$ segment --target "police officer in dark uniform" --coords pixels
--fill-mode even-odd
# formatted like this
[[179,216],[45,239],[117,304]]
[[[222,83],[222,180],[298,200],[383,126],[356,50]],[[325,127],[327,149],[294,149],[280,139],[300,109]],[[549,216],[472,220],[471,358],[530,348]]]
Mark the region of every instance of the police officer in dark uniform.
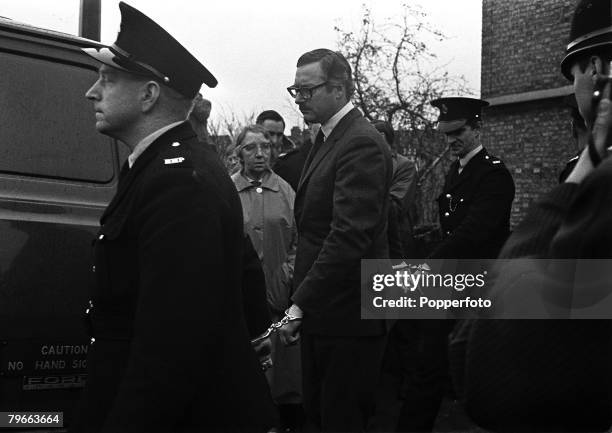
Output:
[[241,205],[234,186],[214,152],[198,143],[197,137],[186,118],[202,82],[213,88],[218,82],[211,73],[169,34],[142,13],[121,2],[122,24],[116,41],[111,47],[84,50],[100,62],[99,78],[85,94],[93,103],[98,131],[125,143],[132,152],[121,169],[117,193],[101,217],[101,227],[94,244],[94,257],[96,284],[92,291],[92,307],[89,312],[93,337],[88,356],[88,380],[72,430],[77,432],[266,431],[276,423],[274,408],[265,379],[250,343],[242,305],[241,286],[244,241]]
[[[440,109],[438,130],[444,133],[452,155],[458,159],[450,167],[442,193],[438,199],[440,218],[444,238],[429,257],[436,259],[481,259],[495,258],[509,233],[509,217],[515,189],[511,175],[501,160],[488,154],[480,142],[480,123],[482,107],[489,105],[486,101],[470,98],[455,97],[433,100],[432,105]],[[442,399],[449,386],[448,363],[448,336],[455,323],[451,320],[407,320],[398,322],[395,331],[406,359],[403,363],[407,379],[404,391],[405,397],[398,422],[397,432],[432,431]]]
[[292,149],[280,154],[273,167],[273,171],[286,181],[296,191],[298,187],[300,176],[308,154],[313,143],[304,143],[301,147]]
[[431,254],[431,258],[480,259],[495,259],[498,253],[509,234],[509,218],[515,191],[514,184],[511,174],[500,159],[490,155],[480,142],[481,107],[489,106],[488,102],[474,98],[452,97],[433,100],[432,105],[440,110],[438,130],[444,133],[452,155],[458,159],[450,166],[442,193],[438,198],[440,221],[443,232],[444,239]]

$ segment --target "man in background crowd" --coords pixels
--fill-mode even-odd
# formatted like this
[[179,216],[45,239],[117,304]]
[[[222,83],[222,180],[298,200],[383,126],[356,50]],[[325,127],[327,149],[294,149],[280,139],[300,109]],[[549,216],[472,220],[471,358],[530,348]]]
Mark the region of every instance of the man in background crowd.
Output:
[[[415,165],[411,160],[397,152],[395,146],[395,134],[392,126],[389,122],[377,121],[372,124],[385,138],[392,156],[393,174],[390,192],[390,225],[395,227],[393,237],[397,238],[398,242],[390,239],[390,254],[392,258],[414,257],[415,249],[413,234],[413,228],[416,217],[416,192],[417,174]],[[395,247],[391,248],[392,243]]]
[[256,123],[263,126],[270,135],[274,150],[271,160],[271,165],[274,172],[291,185],[294,191],[297,191],[300,174],[309,149],[297,148],[289,138],[284,135],[285,125],[285,121],[279,113],[273,110],[266,110],[259,114],[256,120]]

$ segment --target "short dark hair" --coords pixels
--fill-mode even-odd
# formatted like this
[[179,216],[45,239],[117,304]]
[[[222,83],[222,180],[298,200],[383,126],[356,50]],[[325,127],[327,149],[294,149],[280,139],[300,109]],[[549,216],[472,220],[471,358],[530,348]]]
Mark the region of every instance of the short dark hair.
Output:
[[256,124],[261,125],[267,120],[278,121],[282,122],[283,124],[283,129],[286,125],[285,122],[283,118],[277,111],[273,110],[265,110],[258,115],[256,119]]
[[394,130],[389,122],[379,120],[373,122],[373,126],[380,132],[383,133],[388,144],[392,146],[394,142],[395,136]]
[[355,88],[352,75],[352,70],[350,65],[346,59],[341,53],[322,48],[310,51],[300,56],[297,62],[297,68],[309,64],[319,62],[326,80],[330,82],[326,86],[329,92],[334,84],[342,84],[345,90],[348,99],[350,99],[354,92]]

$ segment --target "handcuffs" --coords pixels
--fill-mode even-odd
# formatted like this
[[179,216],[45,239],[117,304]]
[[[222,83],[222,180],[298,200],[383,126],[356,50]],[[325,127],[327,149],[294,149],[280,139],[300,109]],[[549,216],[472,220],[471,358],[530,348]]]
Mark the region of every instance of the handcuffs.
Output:
[[[251,344],[255,345],[259,343],[268,338],[271,334],[290,322],[295,321],[302,320],[302,318],[289,314],[289,308],[284,313],[284,317],[279,321],[271,324],[271,325],[265,332],[255,339],[251,340]],[[262,371],[265,371],[273,366],[271,357],[267,357],[261,364]]]
[[289,308],[284,313],[284,317],[279,321],[271,324],[271,326],[262,334],[258,337],[250,341],[252,344],[256,344],[268,338],[271,334],[290,322],[300,320],[303,318],[289,314]]

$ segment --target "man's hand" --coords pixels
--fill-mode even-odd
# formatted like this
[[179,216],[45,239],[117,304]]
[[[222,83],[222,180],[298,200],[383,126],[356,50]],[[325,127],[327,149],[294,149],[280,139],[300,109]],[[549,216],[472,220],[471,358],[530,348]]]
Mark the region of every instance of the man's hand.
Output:
[[268,337],[262,340],[261,340],[256,343],[252,343],[253,348],[258,357],[263,370],[265,370],[272,367],[272,363],[271,354],[272,344],[271,339],[272,338]]
[[290,318],[289,322],[278,329],[279,335],[282,343],[288,346],[291,345],[297,344],[300,337],[299,331],[301,326],[301,320],[303,316],[303,312],[297,304],[293,304],[285,313],[285,317]]
[[[602,78],[605,82],[599,96],[599,102],[597,106],[596,116],[591,133],[591,137],[597,153],[604,159],[608,153],[607,149],[612,143],[612,105],[610,101],[611,87],[611,83],[609,77]],[[591,159],[587,146],[583,150],[579,159],[576,165],[566,180],[569,183],[579,183],[589,174],[595,169]]]
[[299,341],[300,335],[299,331],[301,326],[301,320],[297,320],[291,321],[286,324],[278,329],[279,335],[282,343],[288,346],[296,344]]

